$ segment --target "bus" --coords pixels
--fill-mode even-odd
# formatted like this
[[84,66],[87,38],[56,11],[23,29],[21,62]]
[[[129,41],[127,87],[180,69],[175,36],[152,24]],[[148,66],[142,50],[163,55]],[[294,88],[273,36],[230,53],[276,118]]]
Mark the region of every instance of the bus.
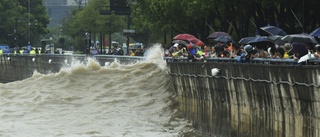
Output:
[[10,50],[8,45],[2,44],[1,46],[0,44],[0,48],[3,52],[4,53],[10,53]]

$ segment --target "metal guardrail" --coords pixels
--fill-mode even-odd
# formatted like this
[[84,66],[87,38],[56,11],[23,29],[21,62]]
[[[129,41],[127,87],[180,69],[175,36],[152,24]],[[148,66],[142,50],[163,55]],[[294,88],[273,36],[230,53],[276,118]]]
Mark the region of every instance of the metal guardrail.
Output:
[[[226,63],[246,63],[261,64],[280,65],[313,65],[320,66],[320,60],[311,60],[299,64],[297,60],[291,59],[283,59],[263,58],[255,58],[251,60],[247,61],[239,61],[235,58],[209,58],[201,60],[190,60],[185,57],[180,58],[164,57],[164,59],[168,62],[213,62],[217,63],[217,62],[221,63],[225,62]],[[83,54],[75,54],[71,55],[61,54],[38,54],[34,55],[24,54],[17,54],[10,53],[1,55],[0,56],[10,57],[13,56],[32,56],[36,57],[41,56],[51,57],[49,56],[56,57],[69,57],[71,56],[77,58],[84,58],[88,57],[87,55]],[[140,56],[132,56],[112,55],[93,55],[95,56],[90,56],[97,59],[112,59],[116,58],[119,60],[141,60],[145,59],[144,57]]]
[[261,64],[280,65],[313,65],[320,66],[320,60],[312,59],[314,60],[309,60],[306,62],[298,63],[298,61],[293,59],[286,59],[260,58],[255,58],[251,60],[247,61],[238,61],[237,59],[233,58],[210,58],[202,60],[190,60],[185,57],[181,58],[176,58],[166,57],[164,58],[168,61],[166,62],[215,62],[224,63],[222,62],[229,63],[246,63],[257,64]]

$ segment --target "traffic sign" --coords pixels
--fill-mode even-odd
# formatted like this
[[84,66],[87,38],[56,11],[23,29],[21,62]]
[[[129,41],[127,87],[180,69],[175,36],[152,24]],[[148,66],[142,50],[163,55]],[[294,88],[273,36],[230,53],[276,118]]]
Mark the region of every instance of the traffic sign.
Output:
[[135,30],[129,29],[123,29],[123,33],[135,33]]

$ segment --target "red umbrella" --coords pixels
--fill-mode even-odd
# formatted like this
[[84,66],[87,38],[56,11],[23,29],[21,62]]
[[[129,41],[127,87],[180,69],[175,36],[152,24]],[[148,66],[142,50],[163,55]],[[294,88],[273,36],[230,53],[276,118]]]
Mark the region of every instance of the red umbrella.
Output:
[[232,38],[231,37],[231,36],[225,32],[215,32],[211,34],[206,38],[209,39],[213,39],[224,36]]
[[177,35],[172,39],[177,40],[185,40],[189,41],[193,39],[198,39],[196,37],[190,34],[179,34]]
[[199,46],[203,46],[204,44],[202,41],[196,38],[189,40],[190,43],[191,41],[191,43]]
[[200,40],[198,39],[194,36],[190,34],[180,34],[176,35],[173,39],[175,40],[173,41],[178,40],[183,40],[188,41],[193,44],[200,46],[202,46],[205,44]]

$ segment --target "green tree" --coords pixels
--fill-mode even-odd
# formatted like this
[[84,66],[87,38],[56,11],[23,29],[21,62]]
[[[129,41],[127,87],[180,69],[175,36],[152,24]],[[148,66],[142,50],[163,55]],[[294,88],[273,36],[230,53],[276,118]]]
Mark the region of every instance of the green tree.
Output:
[[[75,50],[84,51],[85,49],[84,41],[86,32],[90,32],[92,37],[93,35],[94,37],[94,34],[106,34],[118,32],[122,31],[126,26],[126,19],[124,16],[112,15],[99,15],[99,9],[103,8],[100,6],[105,6],[109,5],[109,1],[103,0],[92,0],[94,1],[89,1],[86,7],[82,8],[79,9],[73,12],[72,15],[69,19],[65,20],[62,27],[64,34],[67,35],[71,36],[74,41],[74,46]],[[93,37],[92,38],[92,39],[96,39]]]
[[[41,0],[30,0],[30,6],[27,0],[0,0],[0,17],[2,20],[2,24],[1,28],[2,32],[0,35],[1,36],[0,41],[2,43],[10,44],[10,48],[16,46],[14,45],[23,46],[27,45],[28,41],[28,30],[30,30],[30,38],[31,44],[35,44],[39,43],[41,36],[42,36],[48,33],[47,28],[47,24],[50,23],[44,7]],[[28,21],[28,17],[30,17],[30,29],[28,29],[29,24]],[[30,14],[28,12],[28,7],[30,7]]]
[[23,7],[20,5],[19,4],[17,0],[0,0],[0,13],[1,23],[0,27],[2,31],[0,34],[0,43],[3,44],[8,44],[12,45],[15,37],[14,28],[15,30],[15,21],[16,23],[15,17],[18,17],[23,10]]
[[[214,31],[223,31],[232,35],[235,40],[239,39],[246,36],[253,36],[257,34],[264,35],[268,35],[258,28],[263,27],[261,26],[272,25],[277,26],[289,33],[309,33],[314,29],[320,26],[319,17],[317,14],[317,7],[320,3],[320,1],[312,1],[300,0],[296,1],[284,0],[205,0],[181,0],[177,1],[169,0],[136,0],[134,5],[131,6],[132,10],[133,26],[139,33],[148,35],[148,41],[160,41],[164,38],[164,42],[170,42],[170,38],[166,40],[166,37],[171,38],[176,34],[183,33],[190,33],[205,41],[207,36]],[[165,35],[170,33],[170,36]]]

